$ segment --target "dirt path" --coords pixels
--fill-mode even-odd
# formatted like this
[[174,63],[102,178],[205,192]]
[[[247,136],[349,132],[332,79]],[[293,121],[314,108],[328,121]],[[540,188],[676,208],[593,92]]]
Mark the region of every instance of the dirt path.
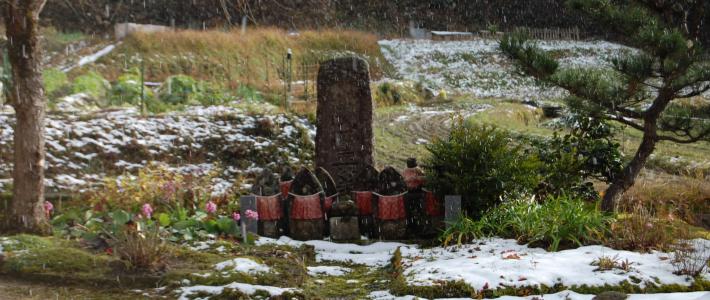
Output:
[[0,279],[0,300],[31,300],[68,299],[127,299],[139,299],[142,297],[137,294],[129,291],[123,291],[113,290],[113,287],[103,290],[95,290],[91,289],[61,286],[61,284],[45,284],[34,282],[22,281],[2,276]]

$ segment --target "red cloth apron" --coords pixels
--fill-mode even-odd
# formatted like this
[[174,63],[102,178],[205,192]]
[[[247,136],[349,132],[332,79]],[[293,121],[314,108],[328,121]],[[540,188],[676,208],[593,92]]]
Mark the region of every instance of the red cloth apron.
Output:
[[271,196],[257,196],[257,210],[260,220],[265,221],[273,221],[281,219],[283,215],[279,194]]
[[425,211],[428,216],[439,217],[444,215],[443,207],[443,203],[439,200],[433,192],[427,190],[425,198]]
[[402,220],[406,218],[406,215],[404,201],[404,193],[399,195],[389,196],[378,195],[378,219],[383,220]]
[[355,201],[358,207],[360,216],[368,216],[373,214],[372,203],[372,199],[373,193],[368,191],[353,191]]
[[321,204],[320,197],[320,193],[308,196],[298,196],[294,195],[291,211],[291,219],[298,220],[308,220],[323,219],[324,213]]

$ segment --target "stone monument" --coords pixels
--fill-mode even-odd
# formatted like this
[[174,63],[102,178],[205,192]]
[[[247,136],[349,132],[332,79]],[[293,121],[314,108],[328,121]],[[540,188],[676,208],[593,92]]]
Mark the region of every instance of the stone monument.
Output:
[[370,87],[369,68],[368,64],[364,59],[356,57],[346,57],[329,60],[321,63],[317,80],[317,87],[318,101],[317,106],[316,167],[322,167],[332,175],[339,192],[344,195],[353,190],[353,183],[361,165],[373,165],[373,131],[372,127],[373,113],[373,105]]

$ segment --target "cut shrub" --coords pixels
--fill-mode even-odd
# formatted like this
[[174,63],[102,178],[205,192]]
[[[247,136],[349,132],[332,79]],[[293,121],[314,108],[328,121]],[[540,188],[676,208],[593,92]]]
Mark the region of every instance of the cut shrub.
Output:
[[509,134],[492,126],[465,123],[462,117],[458,117],[453,120],[451,132],[448,137],[436,140],[427,146],[430,155],[424,166],[427,167],[428,187],[440,195],[462,195],[463,208],[469,217],[478,218],[485,211],[499,203],[502,197],[514,197],[530,191],[536,186],[539,180],[537,173],[539,163],[535,156],[524,156],[520,146],[516,145]]

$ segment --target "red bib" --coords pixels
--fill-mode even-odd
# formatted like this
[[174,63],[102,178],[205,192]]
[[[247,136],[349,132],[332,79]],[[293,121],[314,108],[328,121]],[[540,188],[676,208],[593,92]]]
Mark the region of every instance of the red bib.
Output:
[[308,196],[294,196],[291,211],[291,219],[298,220],[308,220],[323,219],[324,213],[322,207],[321,208],[320,194],[315,194]]
[[404,193],[399,195],[391,196],[384,196],[380,195],[378,201],[378,219],[383,220],[402,220],[406,218],[406,215],[404,201]]
[[278,220],[282,218],[283,214],[280,201],[280,195],[277,195],[271,196],[257,196],[257,210],[260,220],[267,221],[273,221]]

